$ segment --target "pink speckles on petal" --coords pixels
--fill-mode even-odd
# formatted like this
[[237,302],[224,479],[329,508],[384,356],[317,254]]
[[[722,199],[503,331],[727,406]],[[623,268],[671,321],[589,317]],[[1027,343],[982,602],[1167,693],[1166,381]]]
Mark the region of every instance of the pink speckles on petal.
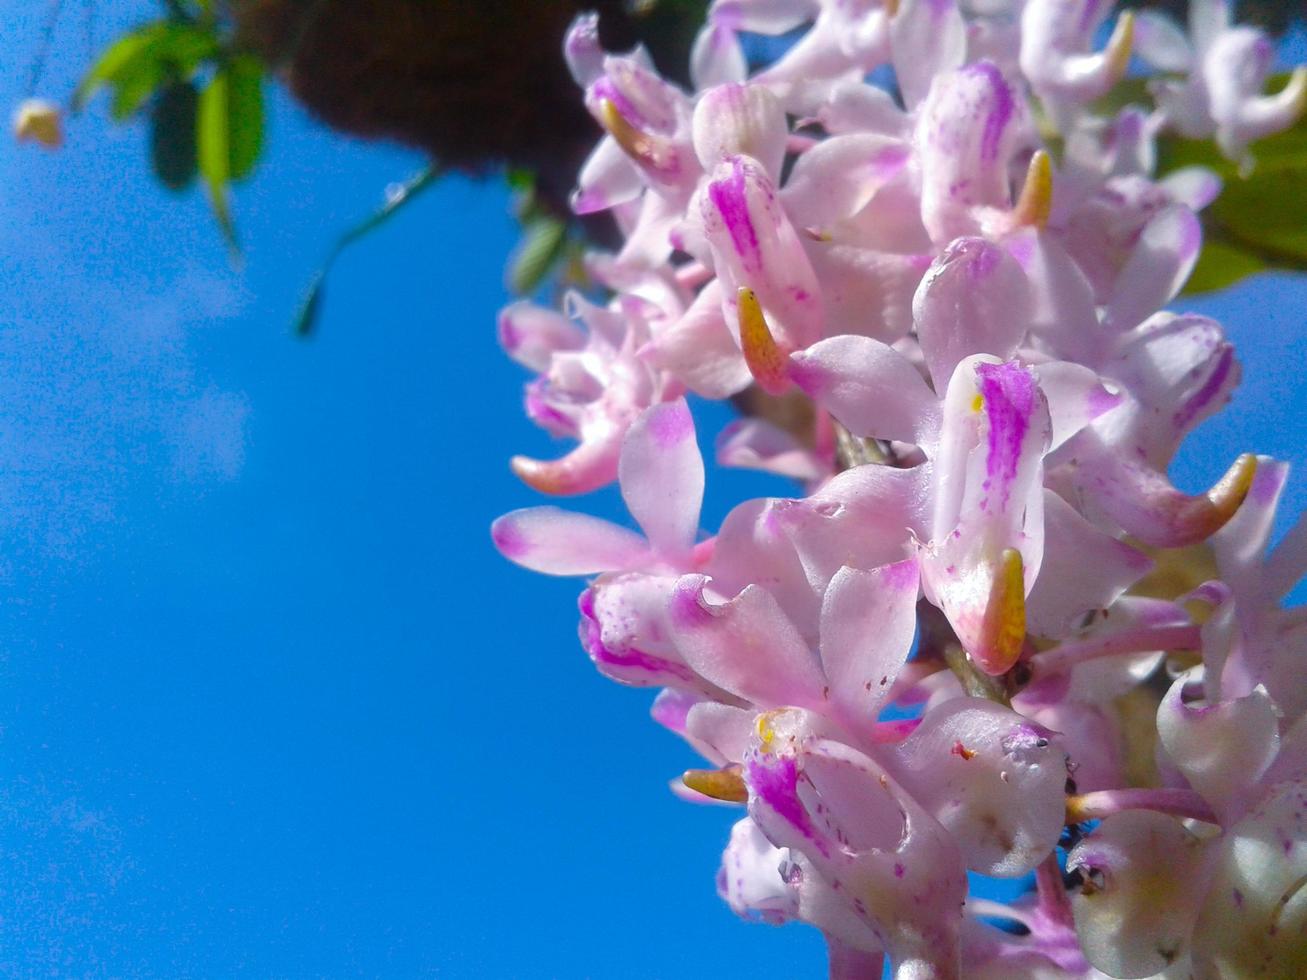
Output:
[[1015,104],[1013,92],[997,66],[990,61],[981,61],[967,69],[970,73],[984,78],[990,87],[990,104],[984,120],[984,131],[981,146],[982,158],[991,162],[997,159],[999,146],[1005,130],[1014,118]]
[[727,230],[736,252],[745,268],[757,268],[761,263],[758,232],[754,226],[748,203],[744,165],[742,159],[737,157],[729,162],[730,172],[726,177],[713,180],[708,186],[708,198]]
[[656,407],[650,410],[648,428],[655,442],[659,447],[665,449],[670,448],[688,439],[693,439],[695,432],[693,421],[687,405],[682,401]]
[[999,365],[981,364],[976,367],[977,386],[984,400],[984,407],[989,424],[987,465],[985,486],[987,490],[1001,492],[1000,508],[1006,508],[1017,472],[1038,396],[1038,389],[1032,374],[1014,361]]

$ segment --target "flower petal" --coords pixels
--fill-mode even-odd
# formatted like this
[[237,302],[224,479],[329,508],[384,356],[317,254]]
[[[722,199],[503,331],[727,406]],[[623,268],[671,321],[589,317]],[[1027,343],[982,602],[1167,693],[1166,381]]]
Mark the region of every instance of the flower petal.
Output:
[[959,939],[962,901],[966,885],[957,849],[942,828],[874,760],[836,741],[805,735],[803,723],[789,720],[802,712],[777,712],[759,719],[760,736],[745,763],[750,815],[772,842],[801,852],[886,948],[900,977],[960,976]]
[[1094,527],[1053,491],[1044,489],[1044,553],[1038,577],[1027,599],[1026,612],[1028,630],[1037,635],[1054,638],[1064,637],[1081,617],[1090,610],[1107,608],[1131,585],[1150,571],[1154,564],[1145,554]]
[[695,88],[701,91],[716,85],[742,82],[747,76],[747,63],[736,32],[721,22],[710,20],[697,35],[691,51],[690,66],[691,79]]
[[826,339],[791,357],[790,374],[794,381],[821,406],[830,412],[855,435],[891,439],[915,443],[932,443],[939,429],[939,401],[909,360],[890,347],[871,338],[847,335]]
[[737,393],[747,387],[752,378],[740,348],[722,315],[720,284],[715,280],[703,289],[683,315],[657,334],[640,352],[640,357],[648,363],[673,375],[695,393],[707,398],[720,399]]
[[1124,399],[1122,395],[1106,388],[1098,374],[1082,365],[1066,361],[1053,361],[1033,366],[1033,370],[1041,388],[1047,398],[1052,428],[1049,453],[1056,449],[1086,426],[1122,403]]
[[909,656],[916,627],[916,604],[918,593],[918,566],[915,558],[869,570],[844,567],[830,581],[822,605],[820,652],[832,699],[854,731],[865,734],[871,731],[893,683]]
[[733,826],[717,878],[718,894],[736,914],[745,919],[779,925],[798,917],[799,900],[796,888],[781,877],[781,869],[788,861],[788,852],[771,844],[752,820],[746,817]]
[[760,418],[742,418],[732,422],[720,433],[716,443],[716,460],[722,466],[760,470],[804,481],[814,481],[830,474],[830,465],[788,432]]
[[619,683],[640,687],[673,687],[698,693],[714,700],[730,699],[721,689],[704,680],[686,665],[667,638],[666,607],[676,579],[666,577],[635,574],[604,579],[583,593],[579,601],[580,618],[579,633],[582,646],[600,672]]
[[823,708],[825,680],[811,650],[768,591],[753,584],[725,603],[713,603],[703,595],[709,580],[700,574],[681,577],[671,600],[669,618],[672,640],[688,664],[702,676],[726,690],[765,708],[792,705],[819,709]]
[[936,392],[945,391],[957,365],[966,357],[982,352],[1005,360],[1013,354],[1030,324],[1031,302],[1028,278],[1017,262],[998,247],[980,238],[961,238],[949,244],[926,273],[914,297],[913,312],[922,349]]
[[972,871],[1011,878],[1032,870],[1055,846],[1065,821],[1066,752],[1050,740],[1051,732],[1033,725],[1009,709],[978,698],[955,698],[928,711],[917,730],[895,749],[893,768],[898,778],[953,836]]
[[1080,873],[1086,883],[1072,899],[1077,935],[1086,958],[1096,968],[1114,977],[1152,977],[1184,956],[1209,881],[1203,843],[1172,817],[1151,811],[1135,810],[1107,817],[1093,834],[1068,854],[1067,871]]
[[498,326],[500,344],[508,355],[525,366],[538,372],[547,371],[553,352],[560,350],[578,350],[585,345],[585,334],[573,323],[558,312],[527,301],[518,301],[504,308],[499,315]]
[[956,3],[951,0],[902,0],[891,24],[891,43],[893,47],[895,76],[908,109],[914,109],[926,96],[934,79],[961,66],[966,59],[967,27]]
[[1227,833],[1210,889],[1194,933],[1194,957],[1218,977],[1299,977],[1307,975],[1307,855],[1307,780],[1278,785],[1251,813]]
[[632,515],[644,530],[655,550],[668,560],[684,560],[693,545],[697,532],[704,487],[704,467],[697,443],[693,421],[684,398],[650,407],[632,424],[623,443],[619,466],[619,477],[622,495]]
[[1174,298],[1192,270],[1202,245],[1202,228],[1196,216],[1184,205],[1173,205],[1153,217],[1140,234],[1138,243],[1121,272],[1107,305],[1106,316],[1109,323],[1122,330],[1135,326]]
[[1182,696],[1189,675],[1182,675],[1173,684],[1159,707],[1157,717],[1158,734],[1162,745],[1193,788],[1206,799],[1218,816],[1225,817],[1246,803],[1251,789],[1275,758],[1280,746],[1276,708],[1264,689],[1259,688],[1243,698],[1198,706],[1186,704]]
[[704,233],[711,247],[715,266],[722,282],[728,322],[739,319],[734,306],[739,287],[753,288],[776,329],[779,340],[789,351],[805,347],[820,335],[823,315],[819,284],[791,222],[783,210],[774,183],[761,164],[749,157],[734,157],[718,166],[700,199]]
[[770,90],[756,85],[740,84],[721,84],[704,92],[696,106],[692,123],[693,141],[696,153],[703,167],[710,172],[726,159],[743,155],[757,160],[774,180],[778,180],[789,133],[783,108]]
[[625,568],[648,558],[648,543],[636,533],[602,519],[549,506],[514,511],[497,519],[492,525],[491,533],[496,546],[503,555],[523,567],[553,575],[585,575]]
[[821,234],[861,211],[875,193],[902,170],[910,158],[910,147],[901,140],[874,134],[861,133],[829,137],[799,156],[781,194],[786,210],[803,229]]

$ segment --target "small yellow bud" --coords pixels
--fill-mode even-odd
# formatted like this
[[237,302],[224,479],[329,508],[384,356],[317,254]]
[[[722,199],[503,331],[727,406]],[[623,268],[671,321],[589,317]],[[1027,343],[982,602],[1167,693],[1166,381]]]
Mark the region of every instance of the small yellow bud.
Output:
[[33,98],[25,100],[18,108],[13,117],[13,134],[19,142],[35,142],[49,149],[58,149],[63,143],[62,114],[58,106],[46,100]]

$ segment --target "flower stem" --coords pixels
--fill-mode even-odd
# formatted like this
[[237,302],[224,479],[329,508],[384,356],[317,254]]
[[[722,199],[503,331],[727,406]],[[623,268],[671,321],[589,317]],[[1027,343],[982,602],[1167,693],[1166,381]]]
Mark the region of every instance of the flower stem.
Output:
[[1066,807],[1068,825],[1094,819],[1101,819],[1126,810],[1141,809],[1150,810],[1183,818],[1191,818],[1214,824],[1219,822],[1207,802],[1194,791],[1185,789],[1160,788],[1156,789],[1122,789],[1092,792],[1068,797]]
[[1194,650],[1201,647],[1200,628],[1189,623],[1163,626],[1141,627],[1063,644],[1035,656],[1031,662],[1036,675],[1046,675],[1067,670],[1081,663],[1107,656],[1179,649]]

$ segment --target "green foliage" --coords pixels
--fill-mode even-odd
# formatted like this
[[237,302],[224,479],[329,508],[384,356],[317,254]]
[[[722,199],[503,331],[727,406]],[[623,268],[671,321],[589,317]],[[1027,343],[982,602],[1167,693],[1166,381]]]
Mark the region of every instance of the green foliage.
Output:
[[240,181],[249,176],[261,154],[263,142],[263,94],[262,90],[263,68],[260,60],[248,55],[237,55],[223,69],[228,79],[228,115],[230,163],[230,178]]
[[551,215],[537,215],[524,224],[522,236],[509,262],[506,273],[506,281],[510,290],[519,295],[532,293],[538,288],[565,253],[567,242],[567,227],[563,221]]
[[232,174],[230,77],[225,69],[219,69],[200,95],[197,116],[197,148],[199,172],[206,185],[215,215],[224,234],[230,244],[235,245],[235,233],[230,214],[228,195],[228,187]]
[[169,0],[167,16],[119,37],[101,55],[74,92],[73,107],[79,111],[102,89],[110,90],[110,115],[117,122],[127,121],[149,104],[151,168],[164,186],[177,191],[190,187],[197,173],[203,177],[216,218],[226,238],[234,247],[235,235],[229,204],[229,185],[250,175],[262,152],[264,123],[262,86],[265,67],[259,59],[235,48],[231,29],[208,0]]
[[196,120],[198,105],[198,90],[193,81],[171,83],[157,91],[151,111],[151,159],[153,170],[160,183],[171,190],[182,191],[192,185],[197,173],[196,134]]
[[535,176],[528,171],[513,171],[508,174],[508,184],[516,193],[515,212],[522,229],[521,238],[509,258],[505,272],[505,282],[511,292],[520,295],[534,293],[567,255],[571,244],[567,222],[542,203],[537,196]]
[[123,121],[139,110],[149,96],[163,83],[191,77],[202,63],[217,56],[221,50],[221,44],[214,31],[186,21],[164,20],[151,23],[118,39],[101,56],[76,89],[73,99],[74,108],[80,110],[102,87],[112,88],[111,115],[117,121]]
[[302,337],[310,335],[314,331],[321,307],[322,296],[327,276],[333,264],[344,249],[388,222],[395,214],[439,180],[443,172],[435,165],[427,167],[402,184],[388,189],[385,201],[381,207],[365,219],[342,234],[331,247],[322,266],[314,276],[293,325],[294,333]]

